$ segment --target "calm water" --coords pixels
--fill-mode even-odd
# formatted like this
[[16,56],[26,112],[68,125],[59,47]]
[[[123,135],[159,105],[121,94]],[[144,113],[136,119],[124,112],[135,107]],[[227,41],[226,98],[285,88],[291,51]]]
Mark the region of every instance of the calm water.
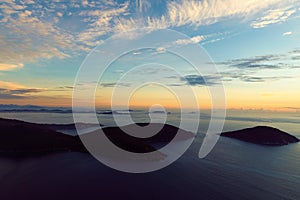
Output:
[[[279,147],[266,147],[221,137],[213,151],[204,159],[199,159],[197,155],[203,139],[199,134],[193,144],[181,158],[171,165],[161,170],[152,173],[142,174],[129,174],[115,171],[103,165],[87,154],[75,153],[62,153],[19,160],[14,160],[10,158],[0,158],[0,172],[1,196],[19,198],[33,194],[37,198],[50,199],[89,198],[94,197],[103,198],[111,197],[141,199],[162,198],[229,199],[300,199],[300,144],[295,144]],[[299,114],[295,113],[233,113],[228,115],[224,130],[232,130],[259,125],[268,125],[279,128],[295,135],[300,136],[299,124],[300,120]],[[72,123],[72,116],[68,114],[29,113],[1,113],[1,117],[22,119],[27,121],[45,123]],[[99,115],[101,122],[106,125],[113,125],[110,115]],[[136,113],[133,118],[139,122],[150,120],[144,114]],[[169,115],[169,122],[176,124],[179,118],[178,114],[173,113]],[[208,121],[207,117],[202,117],[200,132],[204,130]],[[193,124],[192,113],[189,118]]]

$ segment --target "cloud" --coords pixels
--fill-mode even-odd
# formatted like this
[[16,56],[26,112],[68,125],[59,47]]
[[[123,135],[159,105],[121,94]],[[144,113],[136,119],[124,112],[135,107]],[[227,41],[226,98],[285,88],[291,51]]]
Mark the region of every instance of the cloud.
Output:
[[196,86],[209,86],[217,84],[217,80],[221,78],[220,77],[214,76],[207,76],[193,75],[188,75],[183,78],[181,78],[181,81],[185,81],[187,85]]
[[273,61],[278,61],[284,56],[282,55],[265,55],[263,56],[257,56],[249,58],[236,59],[223,62],[217,63],[216,64],[226,65],[232,67],[243,69],[277,69],[282,68],[283,63],[271,64]]
[[167,51],[165,47],[160,47],[156,48],[156,53],[165,53]]
[[300,65],[294,61],[299,59],[299,53],[300,51],[296,49],[292,51],[285,54],[273,54],[258,56],[256,56],[248,58],[243,58],[220,62],[215,63],[215,64],[232,68],[247,70],[248,71],[243,71],[248,73],[251,72],[256,72],[259,70],[263,70],[267,69],[271,70],[284,69],[295,69],[300,68]]
[[293,59],[291,60],[300,60],[300,56],[295,56],[291,58]]
[[222,80],[227,81],[240,80],[244,82],[260,82],[275,81],[283,79],[290,79],[296,77],[288,76],[276,76],[266,77],[256,76],[255,74],[261,70],[265,70],[296,69],[300,68],[300,65],[294,61],[300,59],[299,55],[300,51],[296,49],[285,54],[273,54],[243,58],[231,60],[223,62],[215,63],[217,65],[225,67],[225,70],[221,73],[223,77]]
[[[38,9],[34,9],[33,5],[21,5],[13,1],[9,1],[5,4],[0,4],[0,11],[2,15],[0,30],[1,32],[0,43],[0,63],[22,63],[33,62],[42,59],[49,59],[54,57],[65,58],[69,56],[66,52],[73,48],[72,40],[72,36],[66,32],[63,31],[50,22],[49,21],[42,20]],[[31,8],[27,7],[31,6]]]
[[88,10],[80,12],[79,15],[86,17],[85,20],[88,22],[87,29],[78,34],[77,39],[79,41],[90,47],[92,47],[98,45],[99,37],[107,35],[107,34],[116,32],[116,30],[121,29],[125,29],[121,31],[125,31],[128,29],[125,27],[119,26],[121,25],[125,26],[125,22],[121,23],[119,17],[126,14],[128,11],[129,5],[128,1],[123,4],[119,4],[118,6],[111,7],[111,4],[108,5],[101,9],[95,10]]
[[234,18],[240,18],[246,20],[250,20],[256,16],[263,12],[268,12],[267,16],[260,18],[257,23],[269,20],[273,17],[272,19],[276,17],[282,21],[284,20],[292,14],[290,10],[286,11],[284,14],[278,13],[277,15],[272,11],[268,10],[271,8],[278,7],[278,9],[283,7],[292,5],[297,4],[297,0],[288,0],[283,2],[279,0],[267,0],[263,1],[257,0],[248,1],[230,0],[210,0],[196,1],[192,0],[190,1],[175,1],[169,2],[168,7],[168,18],[170,19],[170,23],[174,26],[192,25],[196,26],[213,24],[214,23]]
[[45,91],[45,89],[39,88],[33,88],[24,86],[16,83],[3,81],[0,81],[0,99],[18,99],[31,98],[31,94],[35,93],[39,93]]
[[59,12],[57,14],[58,17],[62,17],[63,15],[63,13]]
[[244,76],[240,77],[240,80],[245,81],[243,82],[258,83],[270,81],[277,81],[283,79],[287,79],[292,78],[294,77],[286,76],[281,76],[265,77],[249,76]]
[[9,71],[21,68],[24,66],[22,63],[16,64],[2,63],[0,63],[0,71]]
[[189,39],[180,39],[175,41],[174,44],[180,45],[195,44],[200,42],[205,39],[205,36],[199,35],[200,36],[195,36]]
[[250,25],[254,28],[263,28],[269,25],[274,24],[281,23],[287,20],[290,16],[296,12],[296,9],[291,9],[287,8],[285,9],[280,9],[272,10],[268,11],[266,15],[262,17],[259,18]]
[[27,88],[25,89],[21,89],[11,90],[9,91],[13,94],[20,94],[35,93],[44,91],[41,89],[31,88]]
[[128,83],[102,83],[98,86],[106,88],[109,87],[129,87],[132,85]]
[[299,59],[299,55],[298,55],[300,51],[296,50],[283,54],[274,54],[258,56],[247,58],[236,59],[223,62],[214,63],[218,65],[223,65],[231,68],[244,69],[255,71],[263,69],[292,69],[299,68],[300,66],[296,63],[292,61],[297,60]]
[[[98,10],[90,12],[84,12],[90,16],[98,16],[95,18],[90,18],[91,22],[90,26],[93,27],[87,31],[91,37],[95,39],[108,33],[117,33],[122,31],[126,31],[138,28],[143,28],[162,29],[174,27],[191,26],[196,27],[206,25],[210,25],[218,22],[235,19],[240,19],[241,22],[249,22],[254,21],[252,26],[256,28],[263,27],[269,24],[279,23],[284,21],[294,13],[295,8],[300,3],[295,0],[287,0],[283,2],[280,0],[268,0],[264,1],[256,0],[249,1],[227,0],[216,0],[190,1],[183,0],[179,1],[159,1],[160,3],[165,2],[166,11],[159,16],[144,15],[147,17],[140,15],[137,17],[130,15],[130,4],[125,3],[109,10]],[[144,12],[152,6],[153,2],[138,0],[136,3],[137,12]],[[264,17],[261,13],[266,13]],[[194,38],[199,40],[201,38]]]
[[12,82],[0,81],[1,88],[4,88],[12,90],[18,89],[22,89],[26,88],[25,86],[18,84]]
[[293,54],[300,54],[300,49],[296,49],[290,52],[288,53]]
[[40,1],[33,3],[33,1],[28,0],[26,1],[7,1],[0,4],[0,29],[1,33],[0,40],[0,63],[20,63],[24,64],[45,59],[51,59],[55,57],[61,59],[67,58],[71,56],[77,55],[83,51],[88,51],[93,47],[101,43],[99,37],[114,32],[113,29],[117,17],[122,17],[122,15],[128,11],[128,2],[122,4],[118,4],[111,0],[101,1],[83,1],[84,8],[78,3],[74,1],[67,1],[63,2],[55,1]]
[[300,111],[300,107],[283,107],[287,109]]
[[282,36],[288,36],[294,34],[291,32],[286,32],[282,34],[284,35]]
[[23,99],[26,97],[14,95],[9,93],[7,90],[0,88],[0,99]]
[[83,0],[82,3],[83,6],[87,6],[88,4],[88,0]]
[[231,71],[221,72],[221,78],[223,82],[230,82],[236,80],[249,83],[260,83],[274,81],[278,81],[284,79],[292,79],[296,77],[290,76],[258,76],[257,77],[256,72],[247,71],[243,70],[244,71],[238,70],[233,70],[235,71]]
[[32,97],[29,95],[33,93],[38,93],[44,91],[40,89],[31,88],[21,89],[14,89],[0,88],[0,99],[21,99],[28,98]]
[[[198,1],[192,0],[188,1],[184,0],[172,1],[152,1],[148,0],[128,1],[121,3],[112,0],[96,1],[89,0],[75,1],[34,1],[30,0],[16,1],[7,0],[0,4],[0,10],[1,14],[0,21],[0,29],[1,33],[0,38],[0,63],[23,64],[30,62],[35,62],[41,59],[49,59],[56,58],[63,59],[90,50],[112,34],[139,28],[150,27],[155,30],[168,28],[192,26],[196,28],[200,26],[209,25],[224,21],[237,19],[242,23],[249,23],[255,28],[261,28],[272,24],[285,22],[293,13],[300,3],[298,0],[288,0],[284,1],[278,0],[253,0],[249,1],[231,0],[206,0]],[[180,44],[197,43],[205,39],[204,36],[195,36],[189,41],[176,41]],[[138,13],[134,12],[135,6]],[[159,5],[162,9],[156,9]],[[219,38],[211,41],[217,41]],[[151,8],[153,10],[148,13]]]

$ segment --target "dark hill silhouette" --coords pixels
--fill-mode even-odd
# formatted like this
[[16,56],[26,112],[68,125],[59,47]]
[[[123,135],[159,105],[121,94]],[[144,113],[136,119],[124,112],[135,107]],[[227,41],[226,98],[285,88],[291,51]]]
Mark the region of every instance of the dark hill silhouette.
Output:
[[0,151],[8,152],[25,153],[39,153],[43,152],[64,151],[73,151],[86,152],[85,148],[82,144],[79,138],[63,134],[54,130],[43,125],[25,122],[17,120],[5,119],[0,119],[0,131],[1,129],[0,138]]
[[287,145],[291,143],[294,143],[299,142],[299,139],[287,133],[275,128],[264,126],[258,126],[256,127],[243,129],[241,130],[233,131],[229,132],[221,133],[221,136],[228,137],[240,140],[247,142],[263,145],[276,146]]
[[[185,131],[171,125],[165,124],[162,127],[162,124],[157,124],[153,123],[151,126],[153,128],[161,127],[160,131],[154,135],[150,137],[142,138],[135,137],[125,133],[118,127],[108,127],[103,129],[105,135],[109,138],[112,143],[125,150],[137,153],[145,153],[152,152],[159,149],[163,147],[173,140],[176,135],[178,135],[177,140],[183,140],[191,138],[195,136],[193,133]],[[155,146],[157,148],[140,148],[147,144],[151,146]],[[149,125],[150,124],[144,123],[137,123],[137,125],[141,127]],[[128,125],[123,128],[130,130],[132,127],[132,125]],[[135,148],[132,148],[132,144],[134,144]]]
[[[59,125],[57,124],[38,124],[9,119],[0,119],[0,151],[21,154],[27,154],[48,152],[61,151],[70,151],[87,152],[79,137],[80,136],[73,136],[64,134],[57,131],[54,129],[71,128],[75,128],[74,124]],[[125,150],[139,153],[152,152],[169,143],[174,137],[178,130],[180,135],[179,139],[185,139],[194,137],[194,134],[182,130],[170,125],[165,124],[159,132],[158,134],[148,138],[137,138],[124,133],[119,127],[108,127],[102,129],[106,136],[116,145]],[[86,137],[93,136],[93,134],[101,134],[97,130],[83,135],[82,137]],[[86,124],[78,124],[82,127],[89,127],[92,125]],[[148,124],[137,124],[140,126],[145,126]],[[131,128],[131,125],[128,125],[127,128]]]

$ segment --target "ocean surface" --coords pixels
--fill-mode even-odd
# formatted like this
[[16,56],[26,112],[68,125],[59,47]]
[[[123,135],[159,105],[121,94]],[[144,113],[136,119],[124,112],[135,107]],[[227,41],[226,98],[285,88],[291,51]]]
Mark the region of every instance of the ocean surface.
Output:
[[[144,174],[129,174],[110,169],[87,154],[73,152],[61,153],[23,159],[13,159],[9,157],[0,157],[0,199],[20,199],[26,197],[30,199],[99,199],[103,198],[142,199],[164,199],[168,198],[179,199],[287,199],[300,199],[300,143],[277,147],[266,147],[221,137],[212,152],[204,159],[199,159],[198,154],[209,119],[209,114],[200,116],[201,117],[199,132],[193,144],[182,157],[169,166],[158,171]],[[234,130],[261,125],[265,125],[275,127],[294,135],[300,138],[300,113],[286,113],[259,111],[232,111],[227,114],[224,131]],[[1,112],[0,117],[18,119],[38,123],[73,123],[72,113],[63,113]],[[148,122],[150,117],[143,111],[132,111],[131,115],[135,122]],[[112,115],[106,114],[98,114],[99,121],[106,126],[113,126]],[[167,122],[176,125],[180,119],[180,114],[172,111],[168,116]],[[120,113],[118,119],[125,125],[129,121],[123,120],[128,113]],[[190,123],[194,123],[193,112],[184,115],[190,119]]]

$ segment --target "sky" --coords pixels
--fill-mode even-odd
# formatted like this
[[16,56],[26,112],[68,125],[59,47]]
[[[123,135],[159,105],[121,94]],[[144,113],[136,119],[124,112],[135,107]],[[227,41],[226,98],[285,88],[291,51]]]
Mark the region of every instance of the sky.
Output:
[[[57,0],[48,1],[36,0],[1,0],[0,7],[0,104],[27,104],[53,106],[71,106],[73,88],[76,75],[86,57],[95,48],[104,44],[113,35],[139,28],[150,28],[152,32],[170,29],[186,35],[188,39],[178,39],[163,48],[134,50],[117,59],[104,74],[102,83],[96,90],[96,106],[106,106],[110,104],[114,86],[118,79],[124,77],[124,82],[118,85],[119,91],[116,104],[122,106],[125,97],[131,89],[148,81],[159,80],[163,85],[174,86],[179,92],[191,89],[198,95],[200,107],[209,108],[211,104],[209,89],[223,82],[227,109],[255,109],[299,111],[300,107],[300,0],[249,0],[245,1],[233,0],[201,0],[197,1],[187,0],[170,1],[156,0],[113,1],[71,0],[67,1]],[[188,64],[181,61],[175,56],[168,52],[170,46],[179,46],[200,45],[220,72],[203,77],[190,70]],[[130,105],[135,106],[148,106],[157,103],[172,107],[180,106],[173,93],[166,88],[152,83],[139,88],[130,97]],[[174,65],[175,69],[185,73],[183,77],[175,76],[171,70],[162,65],[156,64],[160,62]],[[153,61],[157,63],[142,69],[133,67]],[[129,68],[134,70],[131,76],[124,76]],[[114,50],[107,47],[106,54]],[[137,37],[133,34],[129,37]]]

